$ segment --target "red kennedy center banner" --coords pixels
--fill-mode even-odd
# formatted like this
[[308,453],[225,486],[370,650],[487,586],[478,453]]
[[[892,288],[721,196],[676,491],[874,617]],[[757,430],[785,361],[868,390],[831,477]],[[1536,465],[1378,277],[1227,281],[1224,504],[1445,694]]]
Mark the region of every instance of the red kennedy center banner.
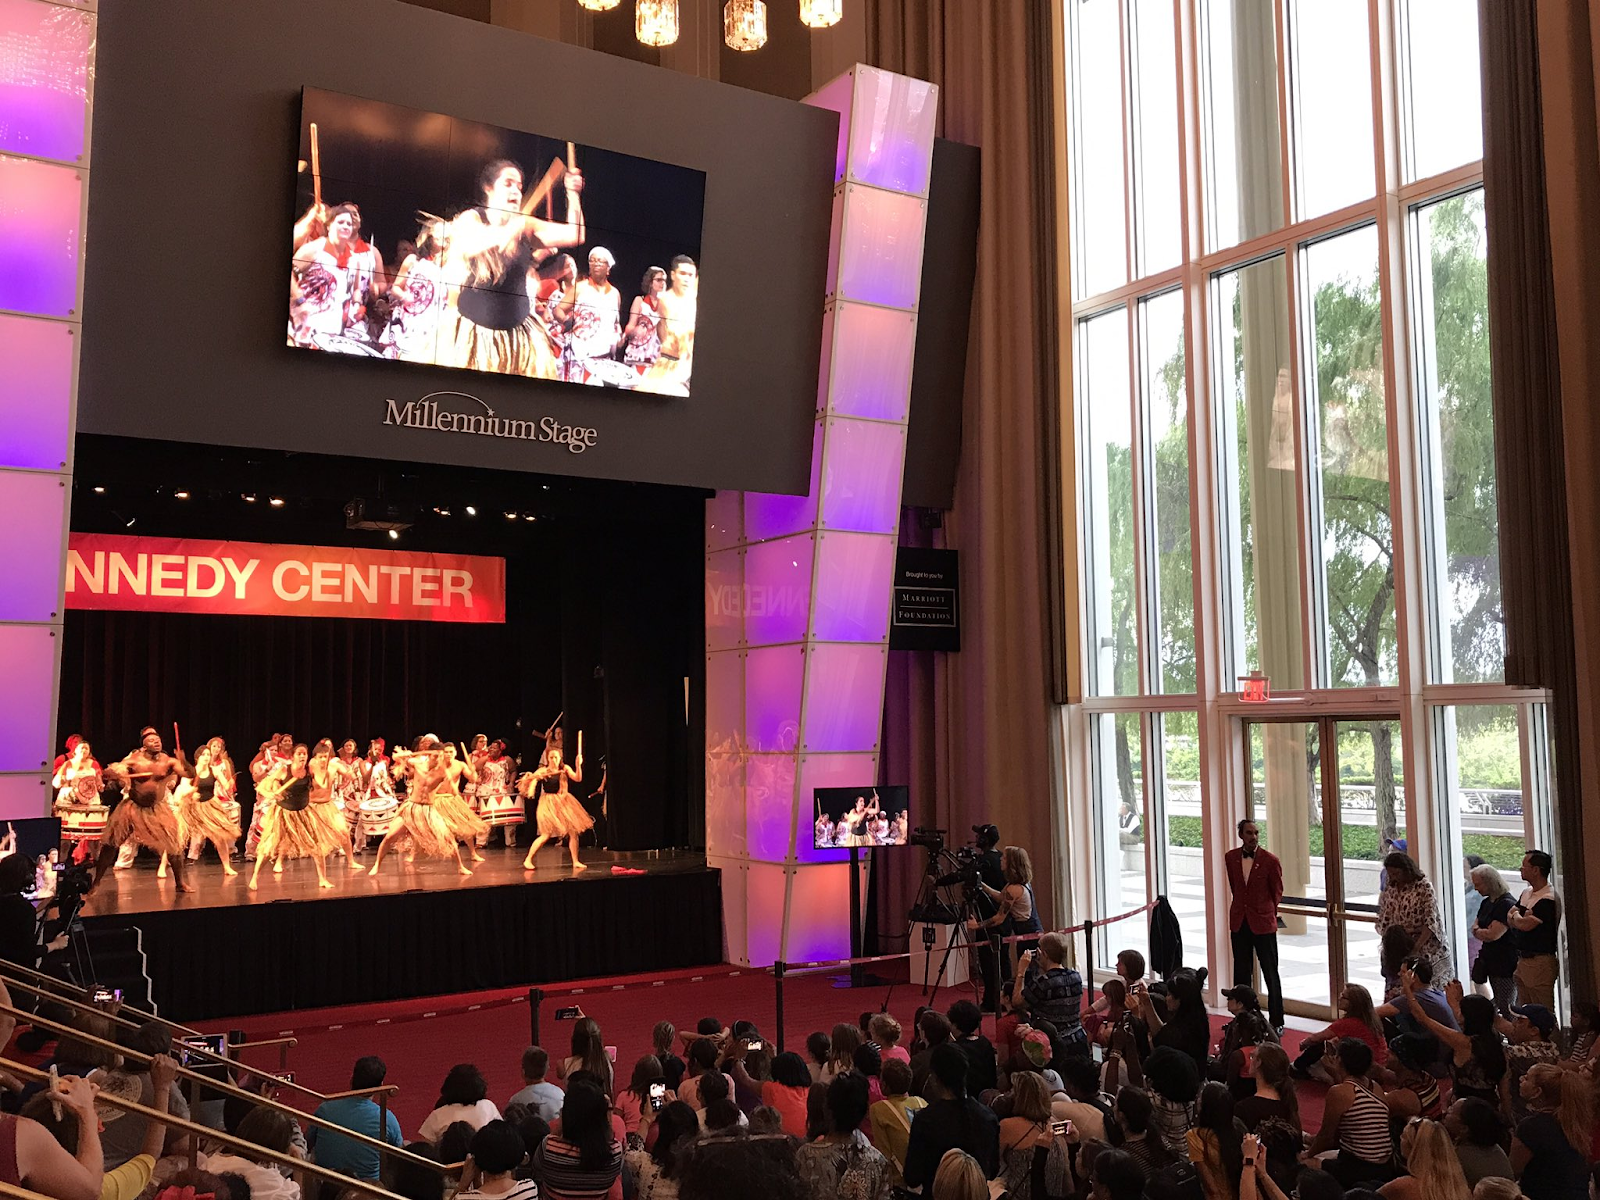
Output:
[[69,542],[65,588],[68,609],[153,611],[245,615],[355,618],[503,624],[505,617],[505,563],[501,558],[452,554],[72,533]]

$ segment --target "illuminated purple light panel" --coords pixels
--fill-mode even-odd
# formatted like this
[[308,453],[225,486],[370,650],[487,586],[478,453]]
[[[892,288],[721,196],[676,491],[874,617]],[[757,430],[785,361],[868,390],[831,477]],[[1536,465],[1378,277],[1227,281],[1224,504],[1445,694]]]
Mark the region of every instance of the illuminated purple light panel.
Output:
[[[0,725],[7,733],[0,741],[0,772],[33,772],[35,777],[48,767],[55,667],[58,640],[47,626],[37,625],[0,625],[0,678],[7,682],[0,690]],[[9,815],[40,816],[37,794],[32,808],[24,813]]]
[[829,315],[824,344],[830,354],[831,400],[827,407],[834,414],[903,423],[908,417],[915,342],[916,317],[906,312],[840,300]]
[[62,541],[68,517],[68,490],[61,475],[0,470],[0,561],[10,565],[0,590],[0,621],[47,623],[58,620],[62,599],[60,566]]
[[0,157],[0,229],[0,309],[59,318],[71,317],[76,306],[81,242],[80,217],[84,182],[78,170],[22,159]]
[[6,433],[0,440],[0,467],[56,471],[64,468],[68,460],[75,332],[60,322],[0,314],[0,426]]
[[94,39],[95,19],[92,15],[35,0],[0,0],[0,152],[71,162],[81,161],[85,151],[88,69]]
[[904,424],[831,418],[828,422],[827,445],[823,474],[822,523],[825,528],[889,534],[897,530],[907,428]]

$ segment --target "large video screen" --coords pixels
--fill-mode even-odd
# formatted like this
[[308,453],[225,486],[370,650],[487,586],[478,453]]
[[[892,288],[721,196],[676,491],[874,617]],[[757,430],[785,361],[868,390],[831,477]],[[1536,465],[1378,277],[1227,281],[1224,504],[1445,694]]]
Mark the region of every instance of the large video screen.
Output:
[[909,792],[906,786],[897,785],[878,788],[819,788],[814,790],[815,815],[814,830],[814,848],[819,849],[907,845],[909,832]]
[[296,348],[680,397],[691,394],[705,182],[704,172],[559,139],[306,87],[302,93],[297,192],[289,274],[288,344]]

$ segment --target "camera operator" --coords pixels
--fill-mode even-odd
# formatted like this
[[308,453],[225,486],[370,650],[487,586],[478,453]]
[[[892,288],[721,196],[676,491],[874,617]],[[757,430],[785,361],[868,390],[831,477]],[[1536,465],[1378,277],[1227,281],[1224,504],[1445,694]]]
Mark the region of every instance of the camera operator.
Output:
[[[971,890],[974,911],[980,923],[986,923],[994,918],[998,910],[995,901],[990,898],[993,893],[1003,890],[1006,884],[1001,855],[997,848],[1000,836],[997,826],[989,823],[972,826],[976,839],[975,862],[978,874],[978,887]],[[993,942],[985,931],[980,930],[975,939],[978,943],[978,960],[983,989],[982,1007],[988,1012],[997,1012],[999,999],[1001,995],[997,959]]]
[[36,880],[33,860],[29,854],[13,853],[0,860],[0,958],[31,969],[37,968],[40,954],[36,912],[33,904],[22,894],[34,887]]

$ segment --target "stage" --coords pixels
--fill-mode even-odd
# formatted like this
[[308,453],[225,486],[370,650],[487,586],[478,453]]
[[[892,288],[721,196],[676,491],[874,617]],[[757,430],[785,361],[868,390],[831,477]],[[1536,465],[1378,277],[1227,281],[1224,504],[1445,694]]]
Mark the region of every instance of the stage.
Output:
[[[109,873],[82,914],[90,933],[136,927],[161,1015],[187,1021],[541,983],[603,974],[707,965],[722,961],[720,874],[695,853],[583,851],[588,870],[574,873],[563,848],[545,846],[532,873],[521,869],[526,848],[494,844],[471,876],[461,876],[452,863],[386,860],[378,878],[351,870],[337,857],[328,863],[329,890],[320,888],[309,861],[289,862],[280,877],[264,867],[257,892],[249,891],[245,862],[235,862],[239,875],[227,878],[211,853],[190,868],[197,891],[179,894],[173,878],[159,879],[148,855],[123,872]],[[642,869],[643,875],[613,875],[613,865]],[[370,866],[373,850],[358,857]]]

